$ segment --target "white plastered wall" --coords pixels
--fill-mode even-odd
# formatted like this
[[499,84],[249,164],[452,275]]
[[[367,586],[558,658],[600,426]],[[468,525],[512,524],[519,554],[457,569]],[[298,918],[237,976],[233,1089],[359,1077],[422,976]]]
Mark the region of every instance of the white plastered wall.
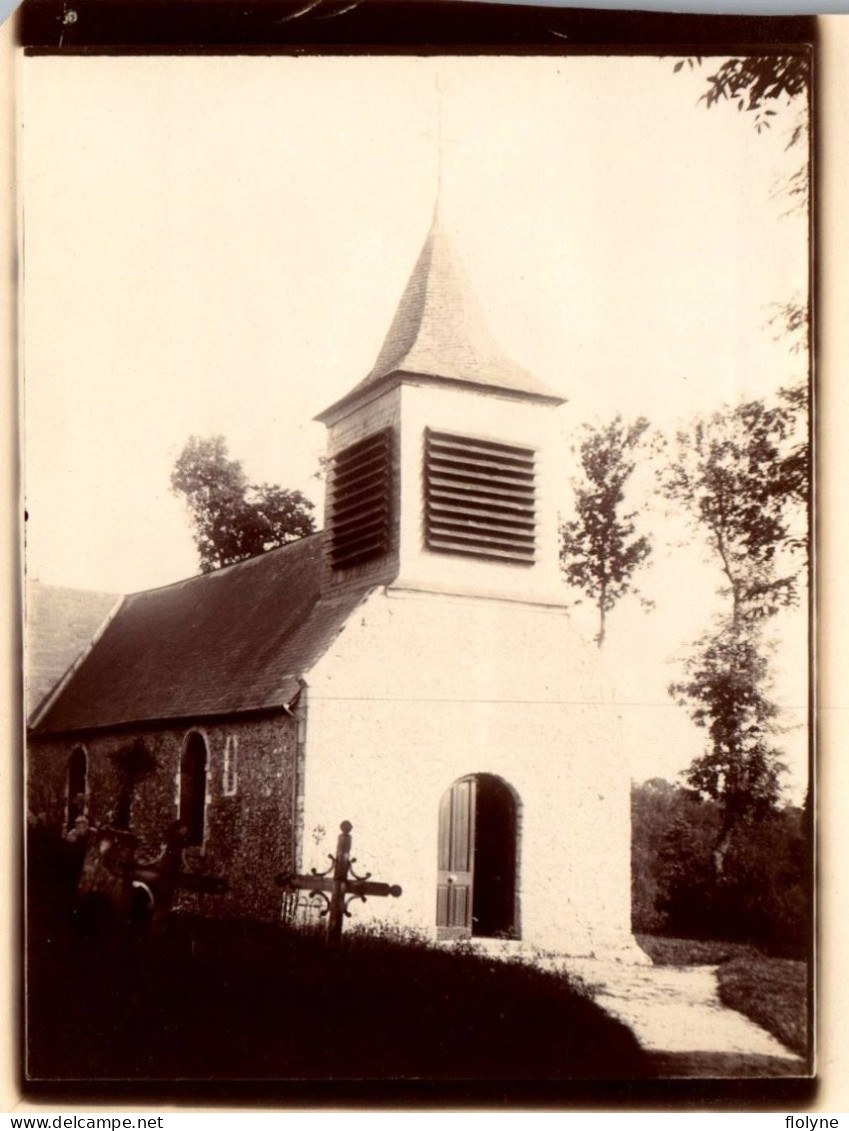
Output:
[[386,918],[434,933],[436,900],[438,807],[440,796],[458,777],[483,772],[500,776],[519,795],[519,926],[523,942],[569,954],[628,952],[630,945],[630,786],[617,709],[594,650],[583,643],[563,610],[503,601],[378,589],[362,603],[332,647],[307,675],[308,714],[304,787],[304,866],[325,868],[342,819],[352,821],[357,869],[404,888],[401,899],[373,899],[352,908],[358,922]]

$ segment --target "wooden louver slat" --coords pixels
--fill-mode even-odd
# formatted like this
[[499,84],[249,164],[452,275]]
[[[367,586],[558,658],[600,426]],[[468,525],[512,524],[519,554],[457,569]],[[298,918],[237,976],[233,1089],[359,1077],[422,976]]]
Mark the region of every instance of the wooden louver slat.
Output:
[[434,487],[468,493],[493,496],[506,500],[514,499],[532,504],[534,497],[534,491],[533,486],[527,487],[518,483],[515,488],[510,486],[482,478],[476,478],[456,476],[446,477],[439,468],[434,468],[430,478]]
[[507,529],[498,525],[460,519],[448,520],[444,519],[432,521],[431,528],[436,535],[442,532],[449,534],[455,534],[465,537],[478,537],[483,541],[513,544],[535,545],[535,533],[511,528]]
[[493,471],[527,479],[532,479],[534,475],[533,462],[503,460],[493,456],[474,455],[447,450],[433,449],[432,459],[444,465],[472,469],[481,469],[489,473]]
[[445,552],[469,554],[480,557],[500,559],[528,564],[533,564],[534,556],[533,551],[525,552],[512,549],[506,550],[490,546],[478,548],[463,542],[435,537],[428,542],[429,548]]
[[474,523],[489,524],[497,524],[499,529],[510,527],[516,528],[518,532],[531,532],[537,527],[533,515],[520,512],[501,511],[489,505],[458,505],[433,499],[429,508],[437,518],[441,516],[445,521],[451,521],[453,517],[458,520],[464,516]]
[[457,441],[461,439],[463,452],[470,455],[474,454],[494,457],[501,460],[528,465],[533,468],[535,454],[532,449],[525,449],[502,444],[498,442],[472,439],[449,434],[429,431],[431,449],[435,451],[457,451]]
[[535,451],[497,442],[429,430],[425,434],[424,478],[425,482],[425,541],[429,550],[465,554],[531,565],[535,558],[536,499],[535,478]]
[[332,460],[329,508],[330,536],[329,557],[333,569],[347,568],[386,553],[389,546],[391,475],[391,431],[386,429],[352,445],[336,455]]

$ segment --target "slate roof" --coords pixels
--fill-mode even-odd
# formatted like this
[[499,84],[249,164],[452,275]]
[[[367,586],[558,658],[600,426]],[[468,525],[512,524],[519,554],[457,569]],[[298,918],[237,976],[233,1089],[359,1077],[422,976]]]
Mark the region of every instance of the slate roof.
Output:
[[25,622],[26,644],[26,706],[28,714],[40,704],[89,644],[96,632],[120,599],[119,594],[48,585],[30,579],[26,587]]
[[315,418],[321,421],[335,410],[401,373],[504,392],[558,404],[564,401],[540,381],[504,355],[491,336],[484,314],[438,220],[435,219],[402,297],[382,348],[371,372],[345,396]]
[[123,724],[218,716],[287,706],[300,690],[300,678],[324,652],[364,594],[365,589],[322,601],[319,593],[324,535],[320,532],[244,562],[156,589],[127,596],[115,617],[33,731],[42,734],[108,728]]

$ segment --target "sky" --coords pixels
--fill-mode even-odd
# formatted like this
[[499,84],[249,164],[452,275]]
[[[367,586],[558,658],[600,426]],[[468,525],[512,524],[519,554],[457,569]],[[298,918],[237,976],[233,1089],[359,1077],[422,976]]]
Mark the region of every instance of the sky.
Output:
[[[22,335],[28,576],[56,584],[126,593],[167,583],[198,571],[183,504],[168,490],[171,467],[189,435],[223,434],[251,478],[302,490],[320,506],[323,485],[315,478],[325,430],[311,418],[358,383],[373,364],[432,218],[439,183],[441,219],[504,352],[562,395],[563,509],[568,509],[570,449],[585,422],[643,415],[667,435],[693,416],[747,396],[769,396],[804,375],[805,362],[768,321],[777,304],[805,296],[808,269],[807,216],[792,213],[777,187],[800,161],[786,146],[794,112],[778,115],[773,129],[758,136],[749,117],[725,105],[708,112],[698,101],[713,66],[675,72],[672,58],[582,57],[550,58],[34,57],[22,61],[20,162],[23,233]],[[642,586],[655,611],[624,603],[611,616],[605,652],[628,712],[634,777],[674,776],[703,748],[703,738],[665,692],[688,643],[709,626],[721,580],[695,533],[655,502],[645,520],[655,532],[657,549]],[[804,791],[806,617],[798,611],[776,622],[776,697],[782,703],[791,797]],[[589,609],[573,614],[588,636],[596,630]],[[634,490],[648,487],[651,473],[641,467]]]

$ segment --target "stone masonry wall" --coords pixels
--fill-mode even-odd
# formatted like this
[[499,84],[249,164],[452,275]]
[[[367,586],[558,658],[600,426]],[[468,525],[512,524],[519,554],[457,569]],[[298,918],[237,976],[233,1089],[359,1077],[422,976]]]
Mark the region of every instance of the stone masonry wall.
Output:
[[295,828],[297,741],[296,720],[282,715],[258,720],[217,722],[171,729],[153,728],[93,736],[83,739],[34,740],[30,742],[27,773],[29,819],[60,832],[65,828],[67,814],[68,758],[78,745],[85,749],[88,761],[86,814],[93,827],[113,822],[121,786],[116,760],[138,740],[155,762],[155,770],[138,782],[133,795],[130,826],[140,842],[139,856],[149,861],[160,853],[167,828],[178,816],[180,762],[186,739],[193,730],[203,735],[208,749],[204,845],[187,848],[184,856],[188,869],[226,878],[231,890],[224,897],[182,893],[179,906],[211,915],[244,916],[273,921],[279,918],[283,893],[274,883],[275,874],[295,867]]

